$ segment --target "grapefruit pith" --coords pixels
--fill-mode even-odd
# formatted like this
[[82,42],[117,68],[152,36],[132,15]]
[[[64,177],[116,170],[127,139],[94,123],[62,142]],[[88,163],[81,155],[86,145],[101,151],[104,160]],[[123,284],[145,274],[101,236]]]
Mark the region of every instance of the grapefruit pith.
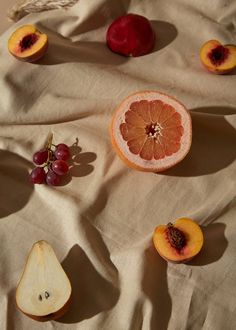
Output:
[[172,97],[163,93],[156,91],[143,91],[128,96],[119,106],[114,114],[110,128],[111,139],[113,147],[122,160],[130,167],[139,170],[157,172],[163,171],[173,166],[182,160],[187,154],[191,146],[192,136],[192,130],[191,117],[187,109],[178,101]]

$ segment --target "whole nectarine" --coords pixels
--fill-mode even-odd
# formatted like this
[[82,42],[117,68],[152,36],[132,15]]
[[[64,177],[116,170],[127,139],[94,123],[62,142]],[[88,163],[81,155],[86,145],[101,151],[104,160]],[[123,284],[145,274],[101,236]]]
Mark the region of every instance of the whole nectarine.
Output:
[[122,55],[135,57],[147,54],[151,52],[154,46],[155,42],[155,33],[151,25],[149,20],[145,17],[140,15],[130,13],[119,17],[115,20],[112,23],[108,28],[106,38],[108,47],[114,52]]

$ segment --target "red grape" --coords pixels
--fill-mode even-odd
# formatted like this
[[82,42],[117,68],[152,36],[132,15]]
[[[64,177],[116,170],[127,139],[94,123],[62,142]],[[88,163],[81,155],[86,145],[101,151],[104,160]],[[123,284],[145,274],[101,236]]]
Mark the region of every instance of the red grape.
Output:
[[41,165],[45,163],[47,161],[48,157],[48,150],[41,150],[39,151],[35,153],[34,152],[33,158],[33,162],[37,165]]
[[69,149],[64,148],[60,147],[62,148],[56,148],[55,152],[54,153],[56,158],[62,160],[66,161],[67,160],[70,158],[70,153]]
[[49,170],[46,176],[46,181],[48,185],[56,186],[60,184],[60,178],[54,171],[50,170]]
[[31,171],[30,175],[30,179],[32,183],[36,184],[40,184],[44,182],[45,182],[46,172],[45,174],[44,168],[40,167],[36,167]]
[[64,175],[68,172],[69,168],[67,163],[63,160],[57,160],[52,163],[52,169],[56,174],[60,175]]
[[63,143],[61,143],[57,145],[56,148],[59,149],[65,149],[69,151],[69,147],[65,144]]

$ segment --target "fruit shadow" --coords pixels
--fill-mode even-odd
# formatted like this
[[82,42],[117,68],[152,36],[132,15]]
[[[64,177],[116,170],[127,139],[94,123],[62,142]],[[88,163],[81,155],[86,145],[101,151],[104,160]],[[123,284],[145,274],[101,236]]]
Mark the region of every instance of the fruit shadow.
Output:
[[236,159],[236,130],[226,119],[223,115],[230,115],[236,113],[236,109],[228,107],[206,107],[204,108],[198,108],[191,111],[193,130],[192,146],[187,156],[178,164],[174,167],[160,174],[163,175],[186,177],[191,177],[210,174],[219,171],[228,166]]
[[65,63],[73,63],[77,62],[82,63],[97,63],[105,65],[120,65],[130,59],[128,58],[114,53],[106,47],[106,42],[88,41],[82,41],[74,42],[59,35],[54,34],[49,31],[47,32],[49,39],[49,45],[47,53],[40,60],[34,63],[41,65],[53,65]]
[[[15,322],[16,324],[16,317],[15,319],[16,312],[18,312],[20,313],[17,308],[16,304],[15,295],[16,289],[11,289],[13,290],[9,291],[7,299],[7,306],[6,321],[7,327],[6,325],[6,330],[12,330],[16,329]],[[19,324],[18,325],[19,327]]]
[[152,244],[150,247],[145,250],[144,255],[144,263],[142,285],[142,289],[145,294],[150,300],[152,304],[152,313],[150,326],[150,330],[167,330],[169,321],[171,315],[172,305],[171,298],[168,291],[167,274],[167,262],[160,257]]
[[94,167],[91,163],[95,161],[97,157],[96,153],[90,152],[82,152],[82,148],[80,147],[76,144],[75,144],[70,147],[70,150],[71,158],[68,162],[69,167],[69,171],[66,175],[62,177],[62,179],[60,183],[60,186],[64,186],[68,184],[72,179],[72,177],[83,177],[88,175],[92,173],[94,169]]
[[112,283],[108,281],[98,273],[85,253],[78,245],[74,246],[62,264],[72,282],[73,296],[73,304],[71,310],[59,321],[65,323],[75,323],[91,317],[103,311],[109,310],[115,305],[119,298],[120,293],[119,284],[119,275],[117,269],[111,260],[109,250],[104,242],[100,232],[92,222],[96,217],[106,207],[108,196],[105,183],[100,189],[97,197],[90,207],[89,207],[81,214],[80,223],[87,242],[92,250],[95,257],[106,269],[112,279]]
[[178,33],[177,29],[176,28],[173,24],[163,21],[154,20],[150,20],[151,24],[156,35],[156,39],[155,46],[152,52],[154,52],[158,51],[167,46],[177,37]]
[[[73,42],[69,39],[49,30],[44,27],[44,32],[48,34],[49,42],[48,50],[43,58],[36,62],[37,64],[46,65],[53,65],[57,64],[74,62],[87,63],[99,63],[105,65],[120,65],[131,59],[125,56],[120,55],[113,52],[107,47],[105,35],[104,36],[104,42],[92,41],[83,41]],[[173,24],[167,22],[154,20],[150,22],[156,34],[156,41],[153,53],[169,45],[177,36],[177,30]]]
[[204,238],[204,244],[202,249],[198,255],[195,258],[188,262],[189,265],[196,266],[201,266],[210,264],[215,262],[219,260],[223,255],[228,245],[228,242],[225,236],[225,231],[226,225],[222,223],[213,223],[205,227],[201,227],[203,232]]
[[6,217],[13,213],[17,212],[25,206],[29,200],[34,188],[33,184],[29,181],[29,174],[27,169],[28,163],[26,160],[16,154],[9,151],[0,150],[0,210],[0,218]]
[[118,288],[108,281],[102,276],[99,273],[93,265],[86,254],[80,246],[77,244],[72,247],[64,261],[61,263],[71,282],[72,288],[72,305],[69,311],[61,318],[57,322],[68,324],[80,322],[86,319],[89,319],[103,311],[106,311],[112,308],[118,300],[120,293]]

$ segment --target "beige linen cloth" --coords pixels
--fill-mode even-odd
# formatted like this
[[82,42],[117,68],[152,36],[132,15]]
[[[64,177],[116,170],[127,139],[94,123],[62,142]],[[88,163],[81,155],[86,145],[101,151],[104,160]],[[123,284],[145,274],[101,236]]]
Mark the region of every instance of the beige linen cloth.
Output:
[[[234,0],[191,1],[183,0],[173,1],[159,0],[133,1],[101,0],[93,1],[81,0],[67,11],[57,10],[27,16],[4,33],[0,40],[0,210],[0,328],[8,330],[65,329],[98,330],[181,330],[185,329],[222,330],[236,329],[236,96],[236,75],[218,76],[206,72],[199,62],[199,49],[206,40],[217,39],[226,44],[236,43],[236,4]],[[191,112],[193,123],[193,141],[190,153],[179,165],[161,174],[143,173],[127,168],[114,152],[111,146],[108,129],[114,109],[130,93],[146,89],[159,90],[177,97]],[[15,305],[15,289],[25,263],[27,255],[33,243],[43,239],[50,243],[71,280],[73,288],[73,304],[69,313],[60,320],[42,323],[29,319],[18,311]],[[188,264],[167,264],[154,250],[151,239],[154,228],[183,216],[191,217],[204,227],[205,244],[201,253]],[[105,46],[105,33],[112,19],[127,12],[142,14],[150,19],[157,34],[156,47],[150,55],[136,58],[126,58],[113,53]],[[45,185],[31,185],[28,180],[28,174],[32,166],[32,154],[41,148],[50,132],[54,134],[54,143],[64,142],[73,147],[73,164],[70,175],[60,187],[53,188]],[[30,22],[49,35],[49,48],[45,57],[36,64],[21,63],[7,52],[7,40],[16,27]]]

